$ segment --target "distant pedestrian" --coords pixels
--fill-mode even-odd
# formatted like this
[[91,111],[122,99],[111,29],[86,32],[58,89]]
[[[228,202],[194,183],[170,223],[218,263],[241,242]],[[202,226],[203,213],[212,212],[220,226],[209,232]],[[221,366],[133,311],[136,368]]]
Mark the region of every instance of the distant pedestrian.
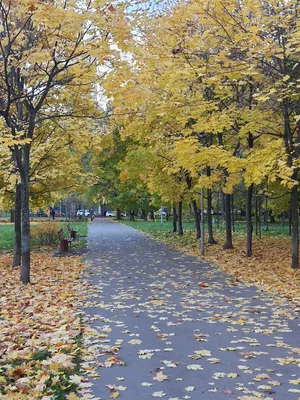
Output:
[[94,217],[94,212],[93,208],[90,209],[90,213],[91,223],[93,221]]
[[55,218],[55,211],[51,206],[50,208],[50,215],[52,218],[53,221]]

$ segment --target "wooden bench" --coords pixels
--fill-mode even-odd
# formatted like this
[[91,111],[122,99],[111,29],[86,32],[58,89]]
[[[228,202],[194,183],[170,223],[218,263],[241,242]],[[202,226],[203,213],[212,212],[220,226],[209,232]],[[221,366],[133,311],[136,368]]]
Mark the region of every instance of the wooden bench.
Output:
[[67,228],[70,234],[70,238],[74,239],[75,241],[76,237],[76,233],[78,233],[78,230],[75,230],[72,228],[70,223],[68,223],[67,226]]
[[58,235],[60,243],[60,251],[61,253],[65,253],[69,251],[69,242],[71,248],[71,243],[73,240],[73,238],[67,238],[65,237],[63,228],[62,228],[58,230]]

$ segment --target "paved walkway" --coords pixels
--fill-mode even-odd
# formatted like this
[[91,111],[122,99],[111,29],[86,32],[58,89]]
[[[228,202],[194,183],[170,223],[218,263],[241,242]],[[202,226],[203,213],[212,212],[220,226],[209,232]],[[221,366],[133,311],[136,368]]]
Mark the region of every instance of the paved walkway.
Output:
[[113,221],[93,221],[89,228],[89,251],[87,258],[90,265],[85,275],[89,282],[95,286],[84,310],[91,324],[100,334],[90,343],[99,362],[98,371],[101,377],[93,381],[92,393],[103,400],[119,395],[120,400],[149,400],[155,398],[178,400],[186,399],[207,400],[255,399],[260,398],[279,400],[298,400],[300,396],[300,333],[299,310],[254,288],[236,282],[195,257],[187,256],[130,228]]

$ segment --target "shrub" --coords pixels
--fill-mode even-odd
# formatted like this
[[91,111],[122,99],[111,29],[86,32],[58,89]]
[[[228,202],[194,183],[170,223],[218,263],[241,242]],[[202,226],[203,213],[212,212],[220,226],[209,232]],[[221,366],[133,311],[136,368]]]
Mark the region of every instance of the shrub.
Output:
[[57,222],[48,221],[46,222],[40,223],[37,225],[32,226],[31,233],[32,244],[36,246],[38,245],[43,246],[48,246],[57,244],[58,240],[57,231],[58,233],[59,227],[57,223]]

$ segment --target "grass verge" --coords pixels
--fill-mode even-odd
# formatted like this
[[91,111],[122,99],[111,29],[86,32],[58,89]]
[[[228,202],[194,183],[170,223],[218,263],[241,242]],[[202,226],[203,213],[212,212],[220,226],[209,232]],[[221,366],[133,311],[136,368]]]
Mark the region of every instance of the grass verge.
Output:
[[[13,250],[14,242],[14,225],[11,223],[0,223],[0,252],[6,251],[10,252]],[[35,230],[39,230],[39,228],[46,233],[48,227],[55,225],[54,232],[52,228],[51,236],[50,245],[56,245],[58,242],[57,231],[61,226],[65,231],[66,236],[69,236],[69,232],[68,232],[66,227],[66,223],[61,222],[43,221],[38,222],[31,222],[33,234]],[[86,221],[81,222],[71,222],[71,226],[73,229],[78,231],[77,237],[87,237],[88,233],[88,225]],[[33,248],[39,248],[48,244],[46,239],[46,243],[41,239],[46,237],[39,234],[39,231],[36,236],[37,237],[32,237],[32,244]],[[72,244],[74,248],[81,248],[86,247],[86,243],[85,239],[80,241],[76,241]]]

